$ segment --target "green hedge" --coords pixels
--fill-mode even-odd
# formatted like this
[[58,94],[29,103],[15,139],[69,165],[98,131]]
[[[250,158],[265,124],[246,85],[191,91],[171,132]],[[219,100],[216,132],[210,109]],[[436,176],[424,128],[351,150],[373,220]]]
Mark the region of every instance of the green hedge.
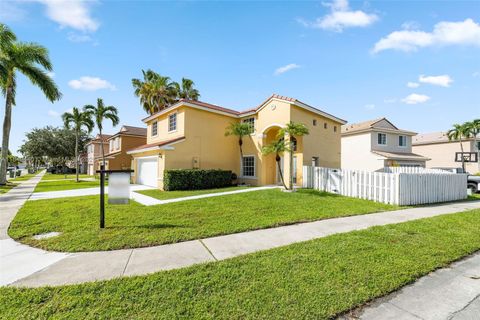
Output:
[[181,190],[191,190],[206,189],[226,187],[232,185],[232,171],[226,170],[212,170],[190,169],[173,169],[164,171],[164,188],[166,191]]

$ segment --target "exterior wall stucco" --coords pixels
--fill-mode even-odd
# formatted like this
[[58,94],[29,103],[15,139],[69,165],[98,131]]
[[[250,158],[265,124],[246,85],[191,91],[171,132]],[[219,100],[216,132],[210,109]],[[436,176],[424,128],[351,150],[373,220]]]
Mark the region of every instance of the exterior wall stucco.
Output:
[[360,170],[375,171],[384,167],[384,160],[380,156],[376,155],[371,152],[371,146],[372,140],[370,132],[354,135],[343,136],[341,140],[341,169]]
[[[436,143],[420,145],[414,145],[412,148],[413,152],[429,158],[432,160],[426,162],[427,168],[440,167],[457,168],[461,167],[461,162],[455,162],[455,152],[461,152],[460,142],[452,142]],[[474,173],[480,172],[480,163],[466,163],[465,168],[467,172]],[[461,144],[463,144],[464,152],[474,152],[474,148],[473,141],[466,141]]]
[[[388,132],[388,133],[380,131],[371,132],[371,150],[381,151],[385,152],[402,153],[411,153],[412,151],[411,146],[412,148],[412,137],[408,135],[397,133],[392,133]],[[386,133],[387,137],[387,145],[378,145],[378,133]],[[405,136],[406,138],[407,145],[404,147],[399,146],[399,136]]]

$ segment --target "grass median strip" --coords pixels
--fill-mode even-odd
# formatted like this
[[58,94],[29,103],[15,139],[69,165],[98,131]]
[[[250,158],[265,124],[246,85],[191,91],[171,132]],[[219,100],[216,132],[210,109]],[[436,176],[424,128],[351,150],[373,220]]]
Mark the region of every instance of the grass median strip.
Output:
[[201,195],[208,194],[235,191],[249,188],[244,186],[233,186],[235,187],[218,188],[214,189],[198,190],[193,190],[171,191],[163,191],[156,189],[136,191],[138,193],[152,197],[161,200],[165,200],[169,199],[185,197]]
[[145,276],[63,287],[31,289],[0,288],[0,313],[4,319],[43,318],[95,319],[99,318],[190,319],[328,319],[395,290],[434,270],[472,253],[480,248],[480,209],[468,212],[441,216],[394,225],[375,227],[365,230],[346,233],[217,262]]
[[[57,174],[47,173],[42,177],[42,181],[55,180],[59,180],[76,179],[76,174]],[[84,174],[79,174],[79,178],[81,179],[90,178],[88,179],[96,178],[95,176]]]
[[[9,229],[10,236],[24,243],[49,250],[64,251],[91,251],[152,246],[220,235],[309,221],[398,209],[398,207],[365,200],[344,197],[312,190],[301,190],[295,193],[284,193],[277,189],[271,189],[174,203],[154,206],[144,206],[132,201],[129,205],[106,205],[106,228],[101,231],[98,227],[98,196],[48,200],[28,201],[16,216]],[[35,240],[31,236],[49,232],[62,232],[60,236],[51,239]]]
[[79,189],[86,188],[98,187],[100,184],[99,180],[89,181],[91,180],[81,180],[77,183],[75,180],[53,181],[43,181],[38,183],[34,191],[35,193],[40,192],[58,191],[67,190]]

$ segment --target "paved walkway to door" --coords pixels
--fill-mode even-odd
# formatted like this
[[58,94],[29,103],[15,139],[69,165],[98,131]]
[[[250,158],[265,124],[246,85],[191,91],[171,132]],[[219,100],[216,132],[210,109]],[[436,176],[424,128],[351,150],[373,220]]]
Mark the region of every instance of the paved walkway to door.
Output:
[[72,253],[55,253],[32,248],[18,243],[7,237],[7,229],[10,222],[31,193],[41,177],[40,174],[0,197],[0,207],[8,209],[6,213],[2,209],[1,216],[0,232],[3,236],[0,242],[0,285],[8,285],[34,287],[41,286],[70,284],[109,279],[125,276],[140,275],[225,259],[257,251],[269,249],[307,240],[325,237],[329,235],[364,229],[374,226],[392,224],[479,208],[480,201],[454,203],[417,208],[332,219],[234,234],[152,247],[98,252]]

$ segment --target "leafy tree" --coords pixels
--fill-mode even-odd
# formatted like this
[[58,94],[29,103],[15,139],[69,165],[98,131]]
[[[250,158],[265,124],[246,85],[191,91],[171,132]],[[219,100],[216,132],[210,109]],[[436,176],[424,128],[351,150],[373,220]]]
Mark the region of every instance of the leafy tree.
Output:
[[132,84],[135,90],[134,92],[135,96],[139,97],[144,110],[149,114],[153,114],[171,105],[176,99],[176,92],[174,84],[169,77],[162,76],[150,69],[146,71],[142,70],[143,80],[137,79],[132,79]]
[[[87,143],[90,139],[88,133],[82,130],[77,134],[72,130],[64,128],[60,128],[49,126],[42,128],[35,128],[26,133],[26,138],[19,150],[20,152],[25,158],[30,159],[36,164],[49,162],[53,165],[65,165],[69,161],[75,158],[75,150],[77,146],[79,151],[84,151]],[[78,145],[77,142],[77,136],[78,138]]]
[[174,84],[176,92],[177,99],[184,99],[196,101],[200,98],[200,94],[198,90],[194,88],[195,83],[191,80],[186,78],[182,78],[181,84],[174,82]]
[[[116,107],[112,106],[105,106],[103,101],[100,97],[97,100],[97,106],[89,105],[84,106],[84,111],[90,115],[88,116],[92,116],[99,131],[100,139],[103,142],[103,136],[102,132],[103,128],[103,120],[110,120],[114,128],[119,122],[118,111]],[[104,144],[100,143],[102,155],[102,162],[103,168],[105,165],[105,159]]]
[[297,123],[290,121],[284,128],[280,129],[278,134],[278,138],[282,139],[280,138],[287,136],[289,137],[289,144],[288,151],[290,158],[290,167],[289,184],[289,188],[293,191],[293,154],[295,150],[295,142],[297,138],[309,134],[309,130],[305,125],[301,123]]
[[474,140],[474,145],[476,149],[477,147],[477,153],[480,153],[480,149],[478,143],[478,137],[480,134],[480,119],[475,119],[475,120],[465,123],[465,127],[466,126],[469,133],[473,138]]
[[469,127],[465,124],[459,125],[461,124],[454,124],[452,129],[451,129],[447,132],[447,136],[450,142],[451,141],[459,141],[462,155],[461,159],[462,161],[462,167],[464,173],[465,171],[465,162],[463,156],[464,151],[462,138],[468,138],[471,136],[471,132]]
[[64,122],[65,128],[70,129],[72,125],[75,133],[75,155],[76,177],[76,182],[79,182],[79,156],[78,152],[79,142],[79,137],[82,131],[82,127],[86,127],[88,133],[90,134],[94,126],[94,124],[91,118],[91,114],[87,112],[81,112],[78,108],[74,107],[71,112],[66,112],[61,116]]
[[143,79],[132,79],[132,84],[134,88],[134,92],[135,96],[140,98],[140,102],[144,110],[150,115],[166,108],[177,102],[181,99],[198,100],[200,96],[200,94],[198,90],[194,88],[194,81],[183,77],[180,84],[171,80],[170,77],[163,76],[156,72],[150,69],[147,70],[142,70]]
[[285,143],[285,140],[282,138],[262,147],[262,154],[264,155],[275,154],[275,158],[282,183],[285,189],[288,189],[285,183],[280,161],[281,161],[281,157],[284,153],[289,151],[289,149]]
[[5,113],[3,127],[3,134],[2,149],[0,165],[0,185],[6,185],[6,173],[8,157],[9,135],[10,137],[12,107],[15,103],[15,99],[17,86],[16,77],[18,71],[27,77],[33,85],[37,86],[43,92],[47,99],[53,102],[61,98],[61,94],[51,77],[48,76],[46,72],[52,70],[52,65],[49,58],[48,50],[43,46],[33,43],[29,43],[17,42],[15,36],[6,25],[0,24],[0,86],[5,97]]

